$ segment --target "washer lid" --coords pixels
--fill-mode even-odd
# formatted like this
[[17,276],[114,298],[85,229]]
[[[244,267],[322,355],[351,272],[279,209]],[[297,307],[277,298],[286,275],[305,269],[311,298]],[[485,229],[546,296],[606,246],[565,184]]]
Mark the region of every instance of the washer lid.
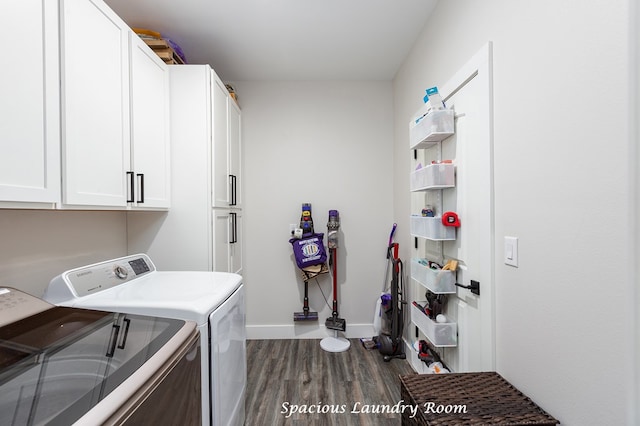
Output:
[[239,288],[242,280],[242,276],[232,273],[193,271],[155,271],[142,277],[88,296],[78,297],[58,304],[68,306],[73,306],[93,309],[132,313],[191,320],[201,324],[206,323],[210,314]]
[[[194,332],[195,324],[181,320],[104,312],[64,307],[53,307],[0,328],[0,424],[35,425],[47,424],[70,425],[93,409],[110,414],[145,383],[152,380],[160,365],[167,363]],[[112,410],[103,409],[108,404]],[[93,424],[104,424],[95,420]]]

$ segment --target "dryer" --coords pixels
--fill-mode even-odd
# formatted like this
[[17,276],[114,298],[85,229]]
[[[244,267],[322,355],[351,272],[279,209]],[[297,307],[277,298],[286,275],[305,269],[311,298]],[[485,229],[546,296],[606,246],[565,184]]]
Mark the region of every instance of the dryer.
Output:
[[52,279],[44,295],[45,300],[56,305],[125,313],[156,316],[194,321],[200,333],[202,389],[202,424],[206,426],[243,425],[245,417],[246,361],[246,342],[244,289],[241,276],[234,273],[194,271],[158,271],[147,254],[136,254],[93,264],[66,271]]

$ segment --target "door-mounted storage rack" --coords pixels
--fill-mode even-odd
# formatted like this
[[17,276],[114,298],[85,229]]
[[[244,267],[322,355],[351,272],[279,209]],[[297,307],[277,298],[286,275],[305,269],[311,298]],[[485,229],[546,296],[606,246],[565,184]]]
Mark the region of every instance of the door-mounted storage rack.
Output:
[[450,109],[444,109],[442,110],[432,110],[427,114],[414,120],[410,128],[410,149],[421,149],[428,148],[440,142],[454,134],[454,111]]
[[[432,241],[452,241],[456,239],[456,232],[455,227],[446,226],[442,224],[443,201],[441,191],[450,188],[455,188],[455,165],[451,163],[436,163],[421,167],[411,173],[410,182],[410,190],[413,194],[428,191],[439,191],[435,217],[427,217],[415,215],[410,216],[410,233],[415,239],[420,238]],[[432,148],[454,134],[454,111],[450,109],[434,110],[410,123],[410,149],[415,150]],[[451,294],[456,293],[456,271],[437,269],[432,269],[426,260],[415,258],[411,261],[410,275],[412,279],[426,289],[436,294]],[[457,347],[457,324],[453,322],[440,323],[432,319],[412,303],[411,308],[411,321],[434,347]],[[438,160],[441,160],[441,145],[439,145]],[[421,306],[427,302],[416,302]]]

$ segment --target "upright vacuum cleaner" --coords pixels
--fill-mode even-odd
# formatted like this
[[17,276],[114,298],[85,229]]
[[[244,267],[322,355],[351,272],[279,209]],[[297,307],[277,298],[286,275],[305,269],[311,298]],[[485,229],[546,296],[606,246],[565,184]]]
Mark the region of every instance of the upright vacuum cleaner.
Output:
[[337,290],[337,259],[338,233],[340,225],[339,214],[337,210],[330,210],[328,222],[327,226],[328,230],[327,238],[329,251],[329,261],[333,283],[333,293],[332,316],[326,319],[325,324],[326,328],[330,330],[334,330],[334,336],[322,339],[320,343],[322,349],[328,352],[342,352],[348,350],[350,346],[349,340],[343,337],[338,337],[338,331],[346,331],[346,320],[339,317],[338,309]]
[[376,339],[378,344],[379,351],[383,356],[384,362],[389,362],[394,358],[405,359],[406,355],[404,351],[403,335],[404,323],[404,313],[403,306],[407,302],[403,299],[404,295],[404,283],[403,276],[404,274],[402,261],[397,256],[397,244],[391,244],[390,251],[392,247],[396,249],[393,254],[389,251],[389,256],[392,268],[391,293],[391,302],[390,306],[384,313],[391,324],[389,334],[383,330]]

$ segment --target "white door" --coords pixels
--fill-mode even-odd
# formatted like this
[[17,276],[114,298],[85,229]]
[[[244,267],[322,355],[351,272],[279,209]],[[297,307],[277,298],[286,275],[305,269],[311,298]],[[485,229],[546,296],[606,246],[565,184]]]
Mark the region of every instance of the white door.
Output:
[[241,112],[236,102],[229,95],[228,100],[228,128],[229,164],[230,192],[230,205],[240,208],[242,207],[242,201],[241,148]]
[[214,251],[213,256],[213,271],[222,272],[231,272],[231,266],[230,261],[233,236],[232,221],[229,209],[214,209],[213,220],[213,247]]
[[442,159],[456,159],[456,186],[454,191],[443,191],[443,210],[456,211],[460,218],[461,226],[457,230],[457,240],[442,244],[445,257],[459,260],[457,282],[463,285],[470,285],[472,279],[480,283],[480,296],[476,295],[467,289],[457,287],[457,293],[449,298],[447,309],[449,314],[458,324],[458,346],[454,349],[448,349],[446,355],[449,366],[456,372],[495,370],[494,261],[494,218],[492,124],[491,45],[488,44],[442,87],[441,92],[448,108],[454,108],[456,118],[454,135],[442,143]]
[[225,302],[210,315],[211,345],[211,391],[213,425],[243,426],[245,418],[246,364],[246,339],[245,316],[244,286],[240,286]]
[[59,81],[58,62],[58,15],[56,2],[33,0],[5,0],[0,7],[0,37],[3,41],[3,54],[6,59],[14,58],[9,66],[4,66],[0,83],[0,169],[0,201],[53,203],[59,201],[60,195]]
[[62,81],[63,203],[67,205],[126,206],[127,198],[127,175],[130,165],[129,143],[130,139],[129,113],[128,34],[130,30],[122,20],[100,0],[62,0],[61,5],[61,59]]
[[229,260],[230,270],[228,271],[242,275],[242,254],[243,250],[242,239],[242,231],[243,217],[242,210],[237,210],[233,209],[230,213],[231,238],[230,239],[229,254],[230,258]]
[[169,135],[169,73],[166,65],[135,33],[130,32],[131,89],[131,140],[132,170],[135,176],[133,203],[138,208],[168,208],[170,203],[170,184],[169,161],[170,154]]
[[229,158],[228,133],[228,102],[227,104],[228,93],[223,83],[212,70],[212,112],[213,116],[212,123],[213,128],[212,133],[213,138],[212,165],[213,165],[212,176],[213,198],[212,196],[213,207],[229,207],[231,201],[230,196]]

